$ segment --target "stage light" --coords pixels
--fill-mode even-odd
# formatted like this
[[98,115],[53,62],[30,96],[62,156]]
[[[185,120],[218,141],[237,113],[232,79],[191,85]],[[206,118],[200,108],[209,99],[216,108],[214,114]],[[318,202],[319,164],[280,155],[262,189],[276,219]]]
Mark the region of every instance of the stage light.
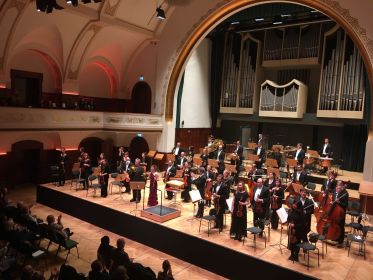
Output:
[[273,25],[278,25],[283,23],[283,22],[281,18],[281,16],[275,16],[273,21]]
[[230,23],[232,25],[236,25],[240,23],[239,21],[235,21]]
[[162,9],[160,5],[156,10],[157,13],[156,18],[160,19],[161,20],[167,19],[166,18],[165,13],[163,9]]
[[261,22],[265,20],[263,17],[259,17],[261,18],[255,18],[255,22]]
[[66,3],[75,7],[78,5],[78,0],[66,0]]

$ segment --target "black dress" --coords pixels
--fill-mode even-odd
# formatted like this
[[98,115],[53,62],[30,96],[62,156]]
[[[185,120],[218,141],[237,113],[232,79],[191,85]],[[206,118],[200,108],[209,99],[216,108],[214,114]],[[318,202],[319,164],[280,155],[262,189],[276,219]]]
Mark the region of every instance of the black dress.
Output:
[[236,192],[235,196],[234,197],[234,203],[233,207],[232,220],[230,232],[231,235],[235,235],[239,240],[243,237],[241,236],[247,236],[247,209],[246,205],[243,205],[242,210],[242,216],[240,217],[237,216],[237,213],[239,202],[245,202],[248,200],[249,196],[247,192],[243,191],[244,192]]

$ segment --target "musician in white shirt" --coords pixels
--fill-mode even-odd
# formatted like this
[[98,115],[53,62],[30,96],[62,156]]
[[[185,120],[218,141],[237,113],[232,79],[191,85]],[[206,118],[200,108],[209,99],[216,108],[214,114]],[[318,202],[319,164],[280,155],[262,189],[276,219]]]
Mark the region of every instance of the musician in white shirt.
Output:
[[298,143],[297,146],[297,148],[294,159],[297,160],[298,164],[302,165],[303,163],[303,161],[305,157],[305,153],[303,149],[302,150],[303,145],[302,143]]

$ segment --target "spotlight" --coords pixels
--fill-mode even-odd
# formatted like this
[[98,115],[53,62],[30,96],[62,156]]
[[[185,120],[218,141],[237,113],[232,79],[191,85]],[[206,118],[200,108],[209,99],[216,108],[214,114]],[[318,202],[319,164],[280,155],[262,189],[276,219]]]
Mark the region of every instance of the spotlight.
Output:
[[261,22],[265,20],[263,17],[259,17],[261,18],[255,18],[255,22]]
[[239,21],[235,21],[230,23],[232,25],[237,25],[241,23]]
[[278,25],[283,23],[281,16],[275,16],[273,21],[273,25]]
[[162,9],[160,5],[156,10],[157,13],[156,18],[160,19],[161,20],[167,19],[166,18],[165,13],[163,9]]

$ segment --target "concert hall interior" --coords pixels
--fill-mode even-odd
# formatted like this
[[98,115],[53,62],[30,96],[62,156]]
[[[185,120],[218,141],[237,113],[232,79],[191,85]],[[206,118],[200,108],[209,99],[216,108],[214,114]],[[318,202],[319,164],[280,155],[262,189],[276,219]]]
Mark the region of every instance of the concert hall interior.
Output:
[[[106,279],[246,279],[251,276],[297,279],[372,279],[373,264],[373,126],[372,122],[373,58],[373,2],[361,0],[96,0],[0,0],[0,279]],[[107,246],[104,236],[108,236],[113,247]]]

